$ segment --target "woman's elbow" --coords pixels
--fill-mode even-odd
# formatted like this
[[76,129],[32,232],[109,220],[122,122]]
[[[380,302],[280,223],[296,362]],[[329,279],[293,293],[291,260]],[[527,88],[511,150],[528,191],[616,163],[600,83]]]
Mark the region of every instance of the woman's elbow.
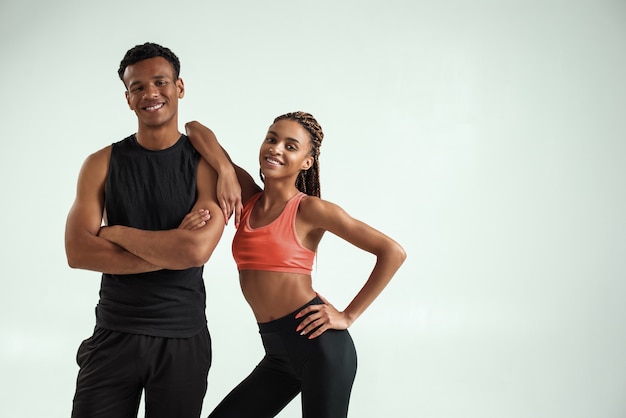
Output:
[[403,247],[398,244],[398,249],[399,255],[401,259],[401,263],[402,263],[406,260],[407,256],[407,254]]
[[188,122],[184,125],[187,132],[197,126],[200,123],[197,121],[193,120]]
[[394,243],[388,251],[388,257],[395,263],[398,269],[405,261],[407,256],[406,252],[403,247],[399,244],[394,242]]

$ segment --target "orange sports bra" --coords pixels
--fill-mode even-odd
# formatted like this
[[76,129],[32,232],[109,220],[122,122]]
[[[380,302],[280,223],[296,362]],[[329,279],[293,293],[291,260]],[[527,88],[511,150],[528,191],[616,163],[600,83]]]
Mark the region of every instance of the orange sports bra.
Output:
[[303,246],[296,234],[295,227],[295,220],[300,201],[307,194],[299,193],[290,199],[279,216],[269,224],[258,228],[251,228],[249,220],[252,211],[262,192],[260,192],[250,198],[243,210],[240,224],[234,236],[232,244],[232,253],[239,271],[246,270],[257,270],[304,274],[311,275],[315,252]]

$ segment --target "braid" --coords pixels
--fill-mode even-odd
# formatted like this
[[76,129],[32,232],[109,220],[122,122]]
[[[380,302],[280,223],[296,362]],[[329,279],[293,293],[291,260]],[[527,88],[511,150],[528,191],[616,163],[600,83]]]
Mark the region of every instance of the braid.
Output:
[[307,170],[302,170],[296,181],[296,187],[305,194],[312,196],[321,197],[319,158],[321,145],[324,135],[321,127],[315,118],[311,114],[304,112],[298,111],[282,115],[275,118],[274,123],[280,120],[287,119],[292,120],[297,122],[309,133],[311,141],[311,154],[314,159],[312,166]]

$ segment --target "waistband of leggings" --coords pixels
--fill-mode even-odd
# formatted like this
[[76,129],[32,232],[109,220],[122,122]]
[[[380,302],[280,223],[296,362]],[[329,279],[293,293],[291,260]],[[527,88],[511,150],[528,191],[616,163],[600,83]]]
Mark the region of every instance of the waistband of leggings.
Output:
[[277,331],[285,328],[292,327],[296,327],[299,322],[301,322],[304,317],[295,319],[296,314],[301,310],[310,305],[324,304],[324,302],[317,296],[310,301],[291,313],[270,322],[258,323],[259,331],[260,333]]

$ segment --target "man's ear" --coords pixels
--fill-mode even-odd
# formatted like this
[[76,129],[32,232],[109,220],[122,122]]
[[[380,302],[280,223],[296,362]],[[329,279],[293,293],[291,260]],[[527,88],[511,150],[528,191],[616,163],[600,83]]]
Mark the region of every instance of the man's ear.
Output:
[[181,99],[184,97],[185,88],[184,87],[184,83],[182,78],[178,78],[176,81],[176,83],[178,90],[178,98]]
[[125,97],[128,105],[131,110],[134,110],[130,102],[129,97],[129,93],[127,89],[125,92]]

